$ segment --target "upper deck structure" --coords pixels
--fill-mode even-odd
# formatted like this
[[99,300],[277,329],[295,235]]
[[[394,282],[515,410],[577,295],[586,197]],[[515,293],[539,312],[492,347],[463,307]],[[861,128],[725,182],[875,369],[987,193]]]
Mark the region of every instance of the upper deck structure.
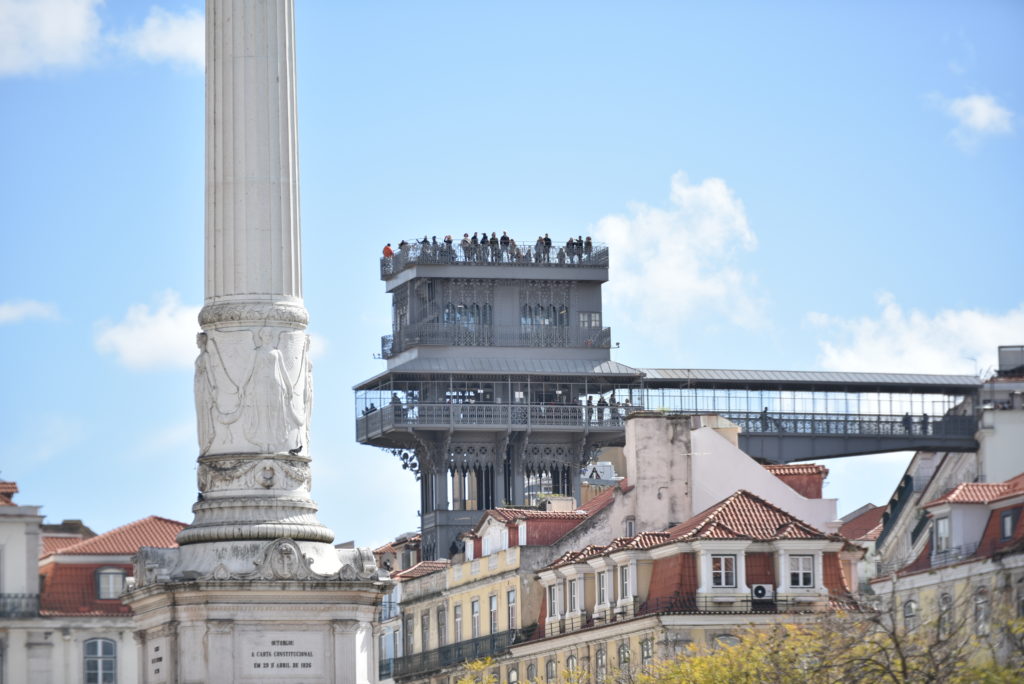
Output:
[[392,450],[421,479],[421,512],[424,558],[446,557],[457,548],[457,534],[471,527],[488,507],[535,504],[544,493],[579,496],[580,469],[601,446],[623,444],[625,417],[638,409],[720,414],[741,426],[741,447],[753,457],[773,463],[912,449],[975,450],[976,417],[958,407],[978,392],[981,381],[975,376],[684,369],[639,369],[611,360],[612,334],[603,322],[601,287],[608,280],[609,250],[598,243],[577,252],[557,243],[547,250],[530,241],[531,253],[500,245],[424,240],[407,244],[379,262],[381,277],[392,296],[392,332],[382,338],[381,352],[388,369],[356,386],[357,441]]

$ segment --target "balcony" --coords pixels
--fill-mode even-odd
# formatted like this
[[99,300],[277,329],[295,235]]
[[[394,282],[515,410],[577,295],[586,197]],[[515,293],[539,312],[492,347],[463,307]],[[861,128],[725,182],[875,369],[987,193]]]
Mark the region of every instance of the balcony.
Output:
[[23,618],[34,617],[38,615],[39,607],[39,596],[32,594],[0,594],[0,618]]
[[679,614],[724,613],[766,613],[771,614],[812,612],[825,609],[830,605],[830,596],[826,594],[803,596],[777,596],[768,600],[756,600],[749,596],[732,596],[725,600],[723,598],[704,594],[688,594],[649,600],[642,603],[636,614],[641,615],[671,613]]
[[557,257],[560,245],[553,244],[548,258],[525,258],[527,245],[518,246],[524,256],[517,258],[507,250],[493,250],[488,246],[482,245],[465,249],[456,244],[449,248],[442,244],[436,245],[423,245],[414,242],[401,250],[396,250],[394,257],[380,257],[380,269],[381,279],[386,279],[414,265],[464,266],[469,267],[483,265],[513,268],[556,268],[560,267],[579,268],[607,268],[609,263],[608,249],[604,244],[594,243],[590,253],[571,258],[567,256],[561,260]]
[[460,642],[429,651],[397,658],[393,661],[392,675],[395,679],[410,678],[439,670],[446,667],[460,665],[468,661],[499,655],[508,651],[511,646],[526,640],[529,635],[529,630],[510,630]]
[[447,404],[396,403],[387,405],[357,418],[356,425],[357,440],[362,442],[394,429],[413,428],[444,430],[471,427],[492,430],[529,430],[535,428],[563,428],[574,431],[623,431],[623,418],[630,413],[643,410],[642,406],[591,407],[578,405],[550,404],[505,404],[483,403]]
[[425,345],[446,346],[514,347],[547,348],[590,348],[609,349],[611,345],[610,328],[578,328],[550,325],[497,326],[429,323],[412,325],[403,328],[398,334],[382,336],[382,358],[389,359],[413,347]]

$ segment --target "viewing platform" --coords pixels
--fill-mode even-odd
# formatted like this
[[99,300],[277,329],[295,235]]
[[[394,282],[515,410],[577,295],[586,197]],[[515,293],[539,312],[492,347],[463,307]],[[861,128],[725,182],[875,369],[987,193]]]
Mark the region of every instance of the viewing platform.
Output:
[[455,266],[463,268],[487,266],[500,267],[508,274],[520,269],[531,269],[532,272],[564,268],[581,269],[607,269],[609,264],[609,251],[606,245],[592,242],[589,251],[585,248],[579,253],[567,254],[565,244],[554,243],[548,252],[534,253],[534,243],[518,245],[519,254],[510,249],[493,248],[489,245],[463,246],[457,242],[449,246],[443,242],[423,244],[419,242],[412,242],[399,249],[395,249],[393,257],[380,257],[380,274],[382,280],[387,280],[407,269],[420,265],[435,266]]
[[588,348],[611,349],[611,328],[579,328],[555,325],[535,325],[501,326],[478,324],[461,324],[429,323],[425,324],[414,324],[402,329],[400,333],[382,336],[381,343],[381,354],[384,359],[389,359],[413,347],[422,345],[445,346],[516,347],[539,348]]

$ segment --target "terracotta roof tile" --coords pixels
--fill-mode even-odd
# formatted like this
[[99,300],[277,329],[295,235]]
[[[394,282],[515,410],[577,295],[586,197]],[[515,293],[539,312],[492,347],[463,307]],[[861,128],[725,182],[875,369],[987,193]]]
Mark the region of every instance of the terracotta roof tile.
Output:
[[987,503],[1006,494],[1010,491],[1009,483],[961,483],[942,496],[927,503],[923,507],[929,507],[944,503]]
[[179,532],[186,527],[185,523],[154,516],[150,516],[97,536],[60,549],[53,555],[134,555],[140,547],[146,546],[162,548],[177,548],[176,537]]
[[594,515],[610,505],[614,500],[616,489],[622,493],[627,493],[635,487],[628,484],[627,479],[622,479],[616,485],[607,489],[596,496],[579,508],[589,516]]
[[13,495],[19,491],[16,482],[0,481],[0,505],[7,506],[14,506],[13,500]]
[[117,599],[109,599],[101,600],[97,598],[97,586],[96,571],[102,568],[113,568],[122,570],[126,576],[131,574],[133,568],[127,564],[66,564],[52,563],[41,568],[42,589],[40,595],[40,614],[44,616],[107,616],[130,615],[132,611]]
[[79,543],[83,540],[78,537],[48,537],[44,536],[42,539],[42,546],[40,558],[44,558],[66,547]]
[[395,549],[391,542],[389,542],[373,550],[372,553],[379,554],[395,552]]
[[683,540],[745,538],[766,541],[783,538],[826,539],[834,538],[819,531],[772,504],[745,490],[739,490],[729,497],[687,521],[667,530],[671,540]]
[[[848,539],[855,540],[866,540],[868,541],[876,539],[880,526],[881,519],[886,509],[884,506],[875,506],[875,507],[848,521],[842,525],[839,531],[840,535]],[[870,536],[873,532],[875,536]]]
[[449,564],[449,560],[439,560],[437,561],[422,561],[405,570],[399,571],[392,573],[392,578],[399,580],[404,580],[413,579],[434,573],[446,569]]

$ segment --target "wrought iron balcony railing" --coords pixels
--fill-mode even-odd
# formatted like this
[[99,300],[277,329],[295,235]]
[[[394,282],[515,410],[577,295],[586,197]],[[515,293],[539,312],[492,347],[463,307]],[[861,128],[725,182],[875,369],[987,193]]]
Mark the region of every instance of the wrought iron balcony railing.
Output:
[[622,430],[624,416],[644,408],[640,406],[589,406],[554,404],[494,404],[482,403],[448,404],[397,403],[387,405],[357,418],[357,440],[395,428],[414,427],[442,429],[460,427],[478,427],[490,429],[526,429],[534,427],[558,427],[594,430]]
[[[608,248],[602,244],[594,243],[590,251],[579,255],[558,257],[560,245],[554,244],[546,256],[533,254],[533,245],[518,245],[521,255],[518,259],[510,250],[481,245],[464,249],[458,245],[447,247],[443,244],[429,244],[411,243],[405,249],[395,250],[394,256],[380,258],[380,272],[382,278],[387,278],[417,264],[434,265],[495,265],[507,267],[531,267],[535,268],[564,267],[583,268],[592,267],[608,267]],[[530,258],[526,257],[527,246],[531,251]]]
[[39,607],[39,595],[30,594],[5,593],[0,595],[0,618],[20,618],[33,617],[38,615]]
[[448,645],[429,651],[396,658],[393,662],[392,676],[397,679],[407,678],[442,669],[442,668],[505,653],[512,645],[525,641],[529,634],[529,630],[509,630]]
[[611,347],[610,328],[577,328],[565,326],[528,325],[512,326],[450,324],[418,324],[406,327],[397,334],[382,336],[382,357],[388,359],[412,347],[422,345],[551,348],[598,348],[607,349]]

